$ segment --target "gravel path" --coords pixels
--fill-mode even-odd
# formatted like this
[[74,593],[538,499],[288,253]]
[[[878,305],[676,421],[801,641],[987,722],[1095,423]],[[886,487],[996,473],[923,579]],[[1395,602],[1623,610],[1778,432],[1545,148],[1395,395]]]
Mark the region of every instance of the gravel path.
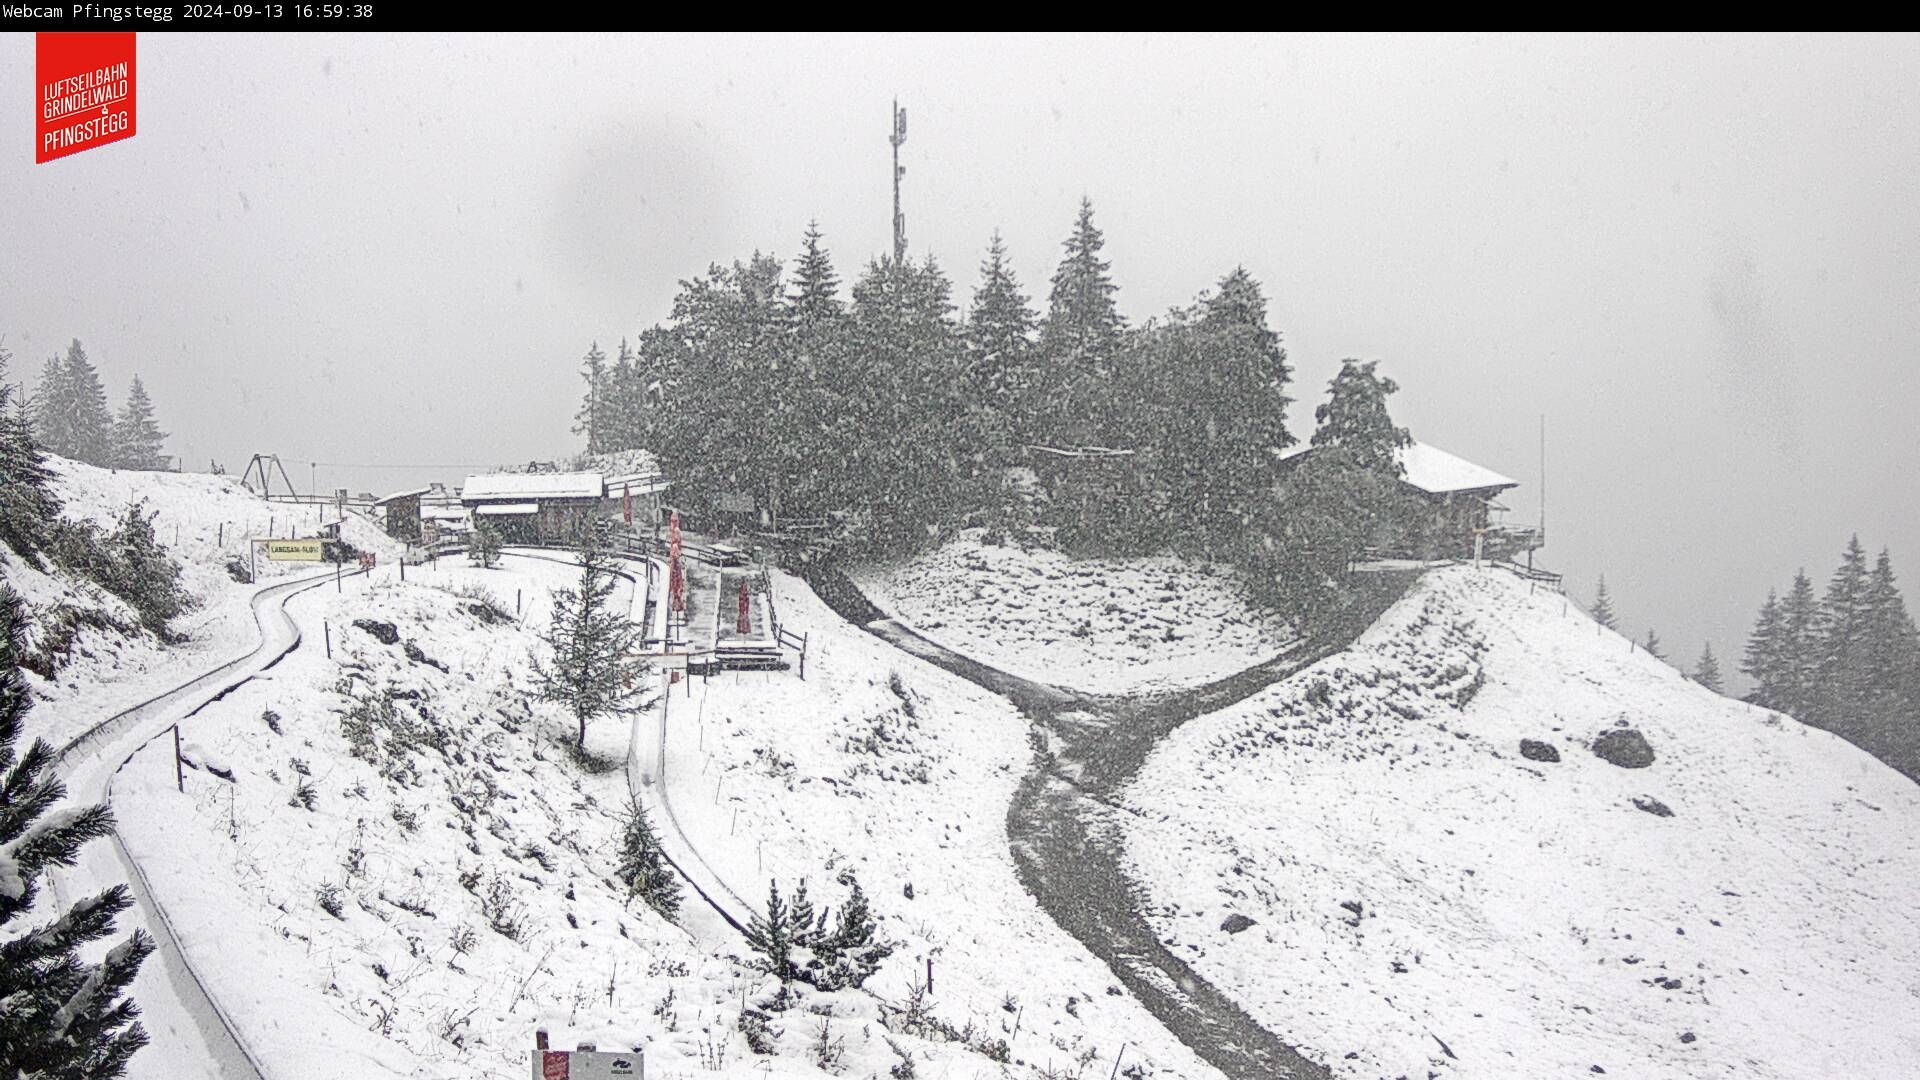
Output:
[[1243,700],[1319,659],[1344,649],[1403,593],[1416,574],[1396,573],[1364,576],[1354,599],[1281,657],[1193,690],[1134,696],[1083,695],[1012,676],[929,641],[878,609],[837,569],[816,569],[809,580],[818,595],[844,618],[908,652],[1010,699],[1035,725],[1040,737],[1032,772],[1022,781],[1008,810],[1008,834],[1021,881],[1053,919],[1112,969],[1118,979],[1182,1042],[1234,1080],[1328,1078],[1329,1069],[1308,1059],[1256,1021],[1161,944],[1143,915],[1140,892],[1123,871],[1119,794],[1161,738],[1185,721]]

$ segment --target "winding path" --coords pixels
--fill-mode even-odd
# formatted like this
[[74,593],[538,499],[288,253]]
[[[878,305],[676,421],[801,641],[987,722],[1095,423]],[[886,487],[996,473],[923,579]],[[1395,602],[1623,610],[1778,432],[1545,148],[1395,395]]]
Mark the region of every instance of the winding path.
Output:
[[1160,739],[1187,720],[1232,705],[1347,646],[1401,595],[1417,573],[1366,574],[1350,604],[1321,620],[1318,629],[1279,657],[1224,679],[1191,690],[1135,696],[1081,694],[1013,676],[934,643],[880,610],[839,570],[820,568],[808,576],[816,593],[842,617],[901,649],[1010,699],[1048,737],[1010,804],[1007,823],[1012,852],[1021,881],[1053,919],[1112,970],[1122,983],[1182,1042],[1233,1080],[1329,1078],[1328,1068],[1310,1060],[1261,1025],[1163,945],[1144,916],[1142,895],[1124,871],[1120,794]]
[[[141,1006],[151,1032],[157,1025],[182,1038],[197,1038],[206,1052],[209,1075],[236,1080],[263,1080],[266,1073],[207,985],[200,980],[180,946],[165,908],[158,901],[116,831],[108,843],[83,846],[75,866],[51,870],[48,878],[56,900],[65,903],[116,883],[126,883],[137,904],[120,926],[123,932],[143,923],[158,946],[136,980],[131,994]],[[52,764],[67,784],[70,801],[111,805],[113,780],[132,755],[173,726],[266,670],[300,645],[300,629],[283,608],[289,597],[336,580],[332,572],[269,585],[256,591],[250,601],[259,641],[253,650],[141,703],[103,719],[59,747]],[[134,1073],[142,1072],[140,1055],[134,1056]]]

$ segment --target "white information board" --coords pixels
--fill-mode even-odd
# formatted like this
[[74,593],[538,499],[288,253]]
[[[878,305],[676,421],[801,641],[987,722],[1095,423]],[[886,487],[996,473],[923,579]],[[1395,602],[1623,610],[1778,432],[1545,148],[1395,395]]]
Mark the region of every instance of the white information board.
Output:
[[644,1080],[644,1054],[640,1051],[617,1053],[586,1051],[534,1050],[531,1055],[532,1080]]

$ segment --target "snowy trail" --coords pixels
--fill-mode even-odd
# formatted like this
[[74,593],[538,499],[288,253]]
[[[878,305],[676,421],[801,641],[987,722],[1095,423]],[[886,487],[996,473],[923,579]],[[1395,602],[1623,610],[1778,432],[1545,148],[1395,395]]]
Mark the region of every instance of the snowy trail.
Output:
[[[130,992],[154,1041],[132,1059],[131,1076],[237,1078],[263,1080],[264,1072],[212,995],[187,962],[166,910],[156,901],[140,869],[115,832],[107,845],[87,845],[75,866],[49,873],[54,898],[63,904],[124,881],[137,902],[120,921],[120,935],[142,927],[155,938],[157,950],[143,966]],[[328,573],[277,583],[257,591],[250,600],[259,640],[253,650],[137,705],[105,718],[59,748],[55,760],[74,803],[111,803],[114,776],[139,750],[181,720],[274,664],[300,643],[299,629],[283,609],[288,598],[336,579]]]
[[1160,739],[1186,721],[1237,702],[1350,644],[1411,585],[1414,574],[1383,574],[1369,578],[1354,602],[1280,657],[1194,690],[1133,696],[1084,695],[1020,678],[948,649],[880,610],[842,572],[818,571],[809,580],[817,595],[844,618],[906,652],[1008,698],[1052,738],[1015,795],[1006,818],[1010,844],[1022,882],[1057,923],[1104,963],[1172,1034],[1234,1080],[1328,1077],[1327,1068],[1304,1057],[1166,948],[1141,911],[1140,891],[1124,872],[1116,796]]

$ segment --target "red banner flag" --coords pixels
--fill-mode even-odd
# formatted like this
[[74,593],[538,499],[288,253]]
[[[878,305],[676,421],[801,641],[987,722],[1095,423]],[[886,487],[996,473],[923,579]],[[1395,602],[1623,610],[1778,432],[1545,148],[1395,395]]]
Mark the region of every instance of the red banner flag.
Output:
[[738,611],[737,630],[743,635],[750,633],[751,629],[749,590],[747,581],[742,579],[739,586],[738,599]]
[[630,485],[623,483],[623,497],[622,502],[624,523],[630,526],[633,520]]

